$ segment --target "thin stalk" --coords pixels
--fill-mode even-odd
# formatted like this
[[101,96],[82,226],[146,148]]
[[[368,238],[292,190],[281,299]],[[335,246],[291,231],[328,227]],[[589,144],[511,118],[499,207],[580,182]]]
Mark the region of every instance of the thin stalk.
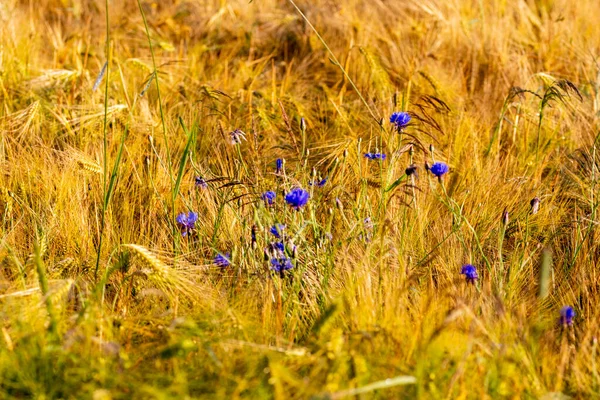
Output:
[[[160,91],[159,78],[153,47],[146,16],[142,6],[140,0],[137,0],[138,7],[142,16],[152,58],[154,79],[156,85],[162,129],[167,159],[167,169],[171,182],[172,187],[171,188],[173,194],[175,184],[172,169],[171,157],[167,132],[165,119]],[[174,196],[172,196],[171,209],[171,220],[174,221],[176,217],[175,202]],[[178,246],[174,234],[173,244],[174,250]],[[173,230],[176,230],[175,224]]]
[[[442,185],[443,192],[448,202],[447,203],[442,200],[442,203],[446,205],[451,213],[453,213],[455,217],[459,222],[459,227],[454,230],[453,232],[458,230],[463,221],[472,233],[477,245],[479,252],[481,256],[485,262],[488,270],[491,274],[491,264],[486,256],[482,246],[478,235],[476,231],[465,216],[462,211],[462,207],[457,204],[448,194],[445,187],[442,183],[441,177],[439,177],[441,187]],[[455,205],[458,212],[453,209]],[[433,157],[433,151],[432,153],[432,159]]]
[[485,154],[486,158],[491,152],[494,143],[497,137],[498,139],[498,147],[500,147],[500,140],[499,136],[501,135],[503,123],[507,109],[508,111],[509,100],[510,96],[507,96],[503,104],[501,111],[500,118],[489,143]]
[[[105,3],[106,25],[106,73],[104,99],[103,139],[103,197],[106,198],[107,186],[108,148],[108,139],[107,134],[108,120],[108,92],[110,72],[110,38],[109,11],[108,0],[106,0]],[[100,232],[94,276],[94,280],[96,281],[99,267],[105,226],[106,212],[105,202],[103,202],[101,220]]]
[[[250,176],[250,174],[245,162],[244,163],[243,157],[241,151],[241,146],[240,144],[236,144],[235,146],[237,150],[237,154],[241,164],[246,174],[246,176]],[[242,180],[240,175],[239,177],[238,175],[238,180]]]
[[[186,145],[180,160],[178,173],[172,192],[172,201],[173,207],[179,193],[180,187],[183,177],[187,163],[194,139],[194,134],[196,131],[195,125],[189,132],[182,118],[179,116],[179,121],[182,128],[187,137]],[[179,237],[177,227],[174,223],[172,227],[173,230],[174,250],[177,250],[179,246]]]
[[95,279],[97,279],[101,252],[100,251],[103,241],[103,233],[105,226],[105,216],[116,185],[117,178],[119,173],[119,168],[122,158],[125,141],[128,135],[129,124],[127,125],[122,135],[118,152],[111,173],[108,185],[105,190],[102,206],[103,214],[102,212],[101,228],[98,251],[95,269]]
[[152,58],[154,79],[156,85],[159,108],[164,139],[166,148],[168,170],[171,181],[173,181],[170,152],[165,120],[161,97],[159,81],[159,77],[156,64],[154,51],[147,21],[144,10],[143,9],[140,0],[137,0],[138,6],[143,19],[145,30],[147,37]]
[[334,65],[338,66],[357,94],[371,115],[374,120],[381,126],[382,125],[381,118],[377,117],[372,110],[365,99],[360,92],[357,87],[344,68],[338,60],[335,55],[313,25],[293,0],[287,0],[297,11],[313,31],[316,35],[319,40],[323,45],[329,54]]
[[473,234],[480,253],[480,254],[485,262],[488,270],[491,274],[491,264],[487,257],[486,256],[478,236],[475,230],[471,224],[469,222],[464,215],[462,215],[462,219],[467,225]]
[[536,165],[537,165],[539,157],[539,148],[540,142],[541,130],[543,118],[543,112],[544,108],[542,104],[539,110],[539,118],[537,130],[536,151]]
[[179,193],[181,183],[189,155],[194,137],[193,133],[195,129],[189,132],[185,124],[180,116],[179,121],[181,126],[187,137],[186,147],[185,147],[180,161],[178,174],[175,183],[172,193],[172,201],[174,202]]
[[529,212],[526,216],[525,229],[525,235],[523,243],[523,252],[521,256],[520,262],[520,266],[524,265],[522,263],[526,253],[529,239],[529,228],[530,230],[529,223]]
[[[498,251],[499,262],[500,268],[500,272],[498,275],[500,286],[500,290],[502,290],[504,282],[504,278],[505,270],[504,272],[503,253],[503,244],[505,236],[506,230],[506,225],[502,224],[499,236]],[[510,269],[505,273],[507,274],[506,279],[507,283],[510,283]]]
[[[593,148],[592,169],[592,185],[590,194],[591,206],[591,212],[590,219],[587,230],[581,242],[577,245],[571,262],[569,265],[569,269],[573,267],[584,243],[591,234],[595,223],[595,217],[598,205],[598,202],[594,202],[595,178],[595,173],[596,163],[595,159],[596,155],[596,147],[597,143],[600,138],[600,133],[596,138],[594,142]],[[579,227],[579,223],[577,226]]]
[[49,292],[48,280],[47,280],[45,268],[43,264],[42,257],[42,252],[40,243],[37,240],[34,244],[34,261],[36,268],[41,292],[45,302],[47,311],[49,318],[49,325],[48,329],[51,334],[56,338],[57,334],[57,324],[51,299]]

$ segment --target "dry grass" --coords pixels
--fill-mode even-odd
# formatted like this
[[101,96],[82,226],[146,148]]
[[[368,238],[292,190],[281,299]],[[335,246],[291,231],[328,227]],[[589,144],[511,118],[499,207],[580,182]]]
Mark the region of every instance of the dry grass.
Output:
[[[600,295],[597,145],[600,110],[600,36],[597,31],[598,1],[518,0],[297,1],[306,18],[288,1],[108,1],[108,47],[105,2],[93,0],[8,0],[0,3],[0,254],[0,398],[277,398],[599,398],[598,339],[600,332]],[[310,191],[311,199],[301,212],[285,206],[283,195],[298,185]],[[413,123],[400,135],[387,122],[393,111],[410,111]],[[192,210],[199,215],[193,231],[182,237],[175,215]],[[270,247],[274,223],[286,224],[283,254]],[[264,254],[292,258],[293,268],[279,275]],[[440,181],[424,168],[436,161],[447,162],[451,171]],[[559,309],[570,304],[577,312],[572,327],[559,325]],[[477,266],[478,284],[469,286],[459,271],[466,262]],[[214,266],[213,256],[230,252],[230,267]],[[274,207],[266,207],[260,195],[270,189],[277,193]],[[232,146],[229,132],[243,130],[246,140]],[[383,162],[364,159],[365,152],[387,153]],[[277,158],[286,159],[282,172],[274,171]],[[404,176],[409,165],[416,164],[418,175]],[[532,213],[530,200],[540,198],[539,211]],[[194,184],[198,175],[207,181],[207,189]]]

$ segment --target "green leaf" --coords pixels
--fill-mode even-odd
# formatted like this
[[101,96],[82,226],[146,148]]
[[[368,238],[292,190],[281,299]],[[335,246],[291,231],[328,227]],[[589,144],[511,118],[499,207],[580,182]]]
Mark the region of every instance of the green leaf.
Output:
[[395,189],[398,186],[406,179],[407,175],[405,174],[404,174],[389,186],[385,191],[386,193],[391,191]]

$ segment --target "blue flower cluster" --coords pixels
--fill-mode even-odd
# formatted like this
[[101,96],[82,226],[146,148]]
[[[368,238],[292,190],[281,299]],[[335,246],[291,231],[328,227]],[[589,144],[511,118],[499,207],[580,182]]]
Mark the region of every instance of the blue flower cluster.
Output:
[[406,128],[409,124],[411,120],[411,117],[409,113],[405,112],[395,112],[391,115],[390,119],[390,123],[393,124],[397,131],[401,131]]
[[377,160],[377,159],[381,160],[385,160],[386,158],[386,154],[380,153],[366,153],[365,152],[364,157],[372,160]]
[[261,195],[261,199],[264,201],[266,206],[273,206],[276,198],[276,193],[273,191],[266,191]]
[[560,323],[564,326],[569,326],[573,325],[573,320],[575,316],[575,312],[573,308],[570,306],[564,306],[560,311]]
[[272,258],[270,262],[271,262],[272,267],[270,268],[274,271],[281,273],[285,271],[289,270],[293,268],[293,265],[290,259],[286,257],[282,257],[280,258]]
[[478,274],[475,266],[471,264],[467,264],[462,267],[461,272],[462,275],[465,275],[467,283],[475,284],[475,283],[478,278]]
[[285,225],[281,224],[276,224],[270,228],[270,232],[277,238],[279,239],[280,238],[283,236],[283,232],[286,227]]
[[[292,269],[294,265],[291,258],[287,255],[286,251],[286,247],[283,241],[277,241],[275,242],[271,242],[267,248],[265,248],[265,259],[270,260],[271,270],[275,271],[282,275],[284,271]],[[296,256],[295,255],[295,246],[290,243],[292,247],[292,257]],[[278,239],[282,239],[283,234],[282,236],[279,232],[279,235],[275,235]],[[271,233],[273,233],[273,228],[270,229]]]
[[213,261],[215,265],[221,268],[225,268],[230,266],[231,264],[231,257],[230,253],[226,253],[225,255],[219,253],[215,256]]
[[195,177],[195,185],[197,188],[206,189],[208,188],[208,184],[205,179],[202,179],[204,178],[197,176],[199,177]]
[[176,221],[181,231],[182,235],[184,237],[192,233],[195,229],[195,224],[198,219],[198,214],[190,211],[188,214],[183,213],[177,214]]
[[309,186],[313,186],[322,187],[327,183],[328,178],[327,177],[319,181],[314,181],[309,183]]
[[[282,223],[275,223],[266,229],[274,237],[273,241],[268,240],[264,252],[265,260],[268,264],[269,270],[276,272],[282,277],[285,272],[293,269],[297,262],[296,254],[297,248],[292,241],[286,225]],[[299,211],[306,207],[311,197],[310,193],[301,187],[296,186],[284,194],[284,201],[291,209]],[[183,237],[191,235],[195,232],[198,215],[194,212],[177,214],[176,221]],[[467,285],[472,285],[478,290],[482,289],[477,285],[480,278],[477,268],[474,264],[464,264],[459,271],[464,277]],[[389,119],[396,131],[400,133],[410,125],[412,119],[410,114],[406,112],[394,112]],[[275,217],[277,193],[271,189],[260,193],[260,198],[269,210],[268,216]],[[564,327],[573,326],[576,314],[574,308],[567,305],[560,309],[560,324]],[[450,168],[445,162],[437,161],[430,166],[426,163],[425,167],[431,174],[440,179],[448,173]],[[363,228],[358,237],[366,242],[371,242],[375,225],[369,216],[363,219]],[[231,253],[216,253],[213,259],[213,264],[220,268],[224,269],[232,266]],[[275,173],[278,184],[285,186],[284,166],[285,162],[281,157],[275,160]],[[246,139],[244,131],[237,129],[230,133],[231,143],[238,145]],[[369,152],[363,154],[366,159],[383,161],[387,159],[387,154],[380,152]],[[414,163],[405,169],[405,175],[413,180],[417,178],[417,167]],[[201,189],[208,189],[208,182],[200,176],[194,178],[195,187]],[[307,184],[312,187],[324,187],[328,181],[328,177],[320,179],[315,179]],[[258,247],[257,225],[253,225],[251,234],[252,248]],[[534,198],[531,203],[531,213],[535,214],[539,207],[539,198]],[[508,219],[508,212],[504,211],[503,218],[506,226]],[[339,208],[343,210],[343,205],[340,199],[335,198]],[[333,237],[328,233],[324,235],[331,242]],[[433,146],[429,146],[433,157]],[[413,153],[410,148],[411,162]],[[348,157],[345,151],[344,158]]]
[[307,204],[310,197],[309,193],[305,190],[301,188],[294,188],[285,196],[285,200],[293,209],[298,210],[302,208]]
[[448,165],[442,162],[435,162],[430,168],[431,173],[437,177],[440,178],[444,175],[449,171],[449,169]]

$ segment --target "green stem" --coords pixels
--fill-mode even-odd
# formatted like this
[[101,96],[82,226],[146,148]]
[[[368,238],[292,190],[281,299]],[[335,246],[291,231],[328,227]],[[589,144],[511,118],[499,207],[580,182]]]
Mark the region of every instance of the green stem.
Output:
[[[172,191],[175,184],[172,171],[171,157],[167,132],[165,119],[160,91],[159,78],[154,51],[148,25],[147,19],[140,0],[137,0],[138,7],[142,16],[152,58],[154,79],[156,85],[158,101],[162,127],[163,137],[165,144],[167,160],[167,170],[171,181]],[[174,221],[176,216],[175,203],[174,199],[172,199],[171,206],[171,220]],[[174,237],[173,244],[174,250],[178,246]]]
[[[108,0],[106,0],[105,3],[106,25],[106,72],[104,100],[104,110],[103,133],[103,197],[106,198],[107,186],[108,146],[107,129],[108,125],[107,121],[108,117],[108,92],[110,72],[110,38],[109,11]],[[97,277],[101,255],[105,225],[106,211],[105,202],[103,202],[102,209],[100,232],[94,276],[94,281],[97,281]]]
[[[502,292],[504,281],[504,276],[505,270],[504,272],[503,253],[502,255],[503,249],[503,243],[505,235],[506,230],[506,226],[503,224],[500,232],[499,239],[498,255],[499,259],[500,270],[498,275],[500,292]],[[506,280],[509,285],[510,282],[510,267],[506,273]]]

